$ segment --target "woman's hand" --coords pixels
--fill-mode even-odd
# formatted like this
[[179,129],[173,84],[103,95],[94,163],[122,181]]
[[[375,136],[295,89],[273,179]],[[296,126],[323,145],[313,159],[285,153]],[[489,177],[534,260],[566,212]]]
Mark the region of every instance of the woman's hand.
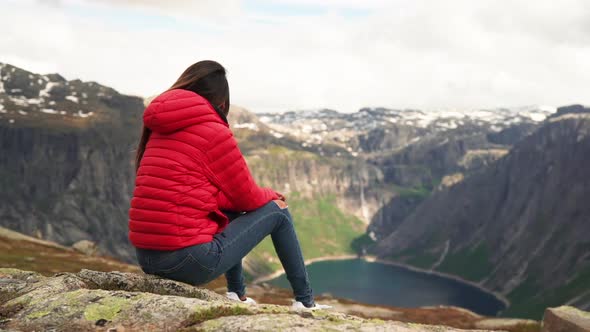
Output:
[[278,192],[275,192],[281,201],[286,202],[286,197],[282,194]]
[[277,204],[280,209],[284,209],[288,208],[288,207],[287,203],[283,200],[277,199],[278,200],[273,200],[274,203]]

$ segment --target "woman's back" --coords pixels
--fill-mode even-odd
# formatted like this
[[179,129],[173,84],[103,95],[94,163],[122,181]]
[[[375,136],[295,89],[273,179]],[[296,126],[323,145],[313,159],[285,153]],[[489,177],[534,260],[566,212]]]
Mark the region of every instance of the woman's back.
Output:
[[[242,205],[241,198],[255,204],[246,203],[243,210],[254,209],[273,199],[275,194],[258,188],[251,177],[226,121],[204,98],[193,92],[180,89],[174,89],[164,93],[152,101],[144,113],[144,125],[152,131],[137,171],[136,184],[129,214],[129,238],[135,247],[147,249],[172,250],[211,241],[214,234],[220,232],[228,223],[227,217],[219,210],[223,208],[230,209],[232,205]],[[246,191],[252,193],[246,197],[235,197]],[[224,187],[229,188],[225,193],[219,193]],[[228,202],[227,196],[233,198]]]
[[152,132],[137,171],[136,184],[129,213],[129,238],[136,247],[150,249],[171,250],[199,243],[208,242],[220,227],[210,216],[210,212],[217,209],[215,195],[218,191],[208,179],[204,165],[207,160],[205,152],[208,147],[210,139],[218,128],[225,125],[206,100],[192,92],[184,90],[171,90],[154,99],[144,112],[144,123]]

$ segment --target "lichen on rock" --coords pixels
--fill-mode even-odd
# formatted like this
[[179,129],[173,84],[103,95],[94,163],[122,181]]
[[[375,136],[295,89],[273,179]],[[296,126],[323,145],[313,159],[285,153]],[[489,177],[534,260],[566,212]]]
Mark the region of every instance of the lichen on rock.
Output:
[[341,331],[345,330],[364,331],[435,331],[450,332],[459,330],[447,327],[412,324],[374,319],[365,319],[332,311],[300,312],[291,311],[289,307],[277,305],[263,305],[249,306],[231,301],[214,292],[178,282],[147,275],[116,272],[101,272],[86,270],[76,273],[61,273],[49,278],[30,272],[5,269],[0,269],[0,292],[4,297],[0,304],[0,329],[17,330],[91,331],[112,329],[131,331],[234,331],[238,330],[265,331],[279,330],[290,331]]

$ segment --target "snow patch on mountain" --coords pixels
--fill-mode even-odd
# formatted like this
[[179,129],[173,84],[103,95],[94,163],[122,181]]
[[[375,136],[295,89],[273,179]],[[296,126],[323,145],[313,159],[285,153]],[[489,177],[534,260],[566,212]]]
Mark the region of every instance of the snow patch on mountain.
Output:
[[79,103],[79,98],[73,95],[69,95],[64,98],[75,103]]
[[39,97],[43,98],[47,98],[51,97],[50,93],[53,88],[54,87],[58,85],[59,85],[59,83],[53,82],[47,82],[47,83],[44,89],[39,91]]
[[469,122],[479,125],[488,125],[493,126],[497,129],[506,127],[513,124],[523,122],[541,122],[556,111],[556,107],[542,106],[527,106],[516,108],[506,108],[471,110],[416,110],[410,109],[400,110],[381,108],[364,108],[356,113],[342,113],[332,110],[312,110],[292,111],[281,113],[261,114],[260,121],[280,131],[288,130],[300,135],[319,133],[342,129],[353,129],[359,131],[365,131],[381,127],[388,127],[392,125],[404,125],[426,129],[427,128],[442,130],[454,129],[464,125]]
[[257,125],[254,123],[239,123],[237,124],[236,124],[232,127],[239,129],[249,129],[254,131],[258,131],[259,130],[258,125]]
[[293,136],[305,142],[305,146],[318,145],[329,143],[341,146],[347,149],[350,153],[357,152],[358,139],[364,135],[368,135],[374,131],[382,131],[387,135],[394,135],[401,130],[410,133],[415,138],[408,138],[408,144],[413,144],[429,134],[433,134],[466,128],[470,130],[482,130],[490,132],[499,132],[513,125],[524,123],[538,123],[544,121],[547,117],[556,112],[556,108],[548,106],[524,106],[526,107],[467,110],[451,109],[431,110],[372,108],[364,108],[355,113],[341,113],[335,110],[325,109],[290,111],[283,113],[269,113],[259,114],[260,121],[272,129],[274,133]]
[[73,115],[76,116],[83,118],[86,118],[93,115],[95,113],[93,112],[84,113],[82,110],[78,110],[78,112]]
[[45,108],[41,109],[41,112],[48,114],[56,114],[60,113],[58,111],[53,109],[52,109]]
[[4,68],[4,64],[0,63],[0,93],[5,93],[4,82],[4,76],[2,74],[2,69]]

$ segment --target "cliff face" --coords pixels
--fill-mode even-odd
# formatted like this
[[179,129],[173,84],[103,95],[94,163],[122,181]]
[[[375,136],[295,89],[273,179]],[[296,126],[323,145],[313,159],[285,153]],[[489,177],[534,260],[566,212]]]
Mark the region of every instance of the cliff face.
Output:
[[393,220],[389,229],[377,227],[390,233],[380,239],[374,251],[380,256],[397,259],[416,265],[462,276],[508,296],[512,303],[507,313],[534,316],[540,315],[545,307],[569,302],[583,308],[590,307],[590,243],[588,239],[590,208],[587,202],[590,192],[590,113],[579,111],[579,107],[573,107],[580,112],[570,112],[571,108],[563,108],[540,129],[520,142],[503,158],[452,187],[436,192],[422,203],[413,213]]
[[259,120],[258,116],[242,108],[233,107],[229,116],[230,125],[238,140],[253,175],[261,185],[268,185],[285,194],[296,193],[302,197],[311,199],[329,196],[334,196],[336,203],[341,210],[358,218],[368,224],[374,213],[394,195],[394,190],[386,187],[383,172],[377,167],[368,163],[361,158],[354,157],[340,147],[332,144],[315,145],[302,142],[299,138],[285,133],[281,134]]
[[83,239],[90,239],[99,244],[104,251],[126,259],[130,259],[126,228],[127,211],[124,207],[129,202],[133,187],[133,170],[130,164],[131,149],[129,140],[114,141],[107,137],[99,130],[76,131],[67,133],[50,130],[41,130],[34,128],[12,128],[0,127],[3,153],[0,157],[1,171],[2,175],[0,180],[2,188],[11,188],[0,191],[0,219],[5,227],[68,245]]
[[83,239],[90,239],[98,243],[104,252],[126,259],[132,259],[132,254],[127,239],[127,207],[133,188],[133,170],[131,162],[138,134],[137,125],[143,109],[143,104],[140,98],[121,95],[114,90],[92,82],[67,81],[58,75],[38,75],[7,65],[0,65],[0,77],[2,81],[0,123],[0,207],[0,224],[11,229],[68,245]]

